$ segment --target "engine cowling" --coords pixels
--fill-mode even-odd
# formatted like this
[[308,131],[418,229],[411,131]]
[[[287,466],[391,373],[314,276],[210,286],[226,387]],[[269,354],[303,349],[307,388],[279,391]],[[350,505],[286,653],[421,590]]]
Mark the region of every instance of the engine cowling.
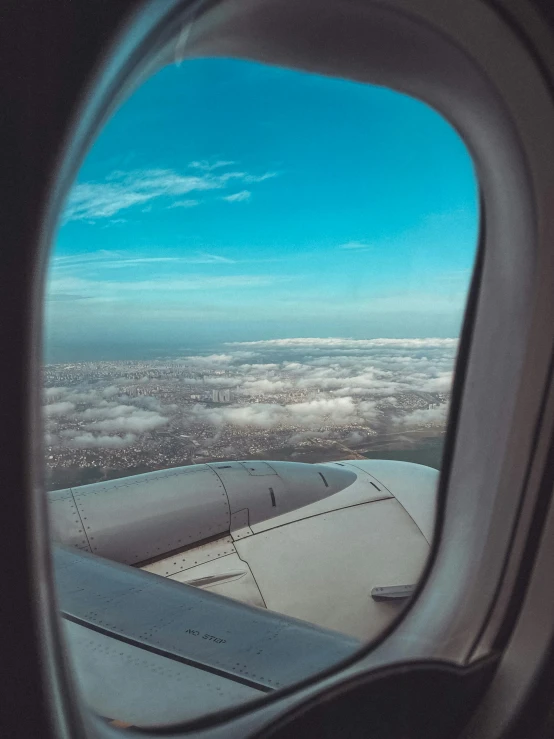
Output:
[[208,539],[261,522],[323,499],[344,489],[356,481],[356,473],[343,468],[290,462],[255,461],[227,462],[186,466],[53,492],[49,494],[52,533],[55,540],[125,564],[143,563]]

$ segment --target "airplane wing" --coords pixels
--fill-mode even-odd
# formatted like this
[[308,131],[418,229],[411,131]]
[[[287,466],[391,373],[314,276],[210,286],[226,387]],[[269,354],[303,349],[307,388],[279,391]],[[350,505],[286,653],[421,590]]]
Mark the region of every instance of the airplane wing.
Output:
[[185,721],[258,697],[311,676],[353,654],[363,642],[379,633],[396,615],[426,561],[433,524],[437,471],[406,463],[362,460],[313,465],[253,460],[177,468],[49,493],[59,605],[67,638],[68,656],[87,702],[103,717],[141,727]]
[[67,655],[88,704],[98,713],[108,719],[136,726],[150,726],[187,720],[255,698],[308,677],[351,655],[361,644],[351,637],[174,581],[90,554],[57,545],[54,550],[54,566],[60,609],[67,638]]

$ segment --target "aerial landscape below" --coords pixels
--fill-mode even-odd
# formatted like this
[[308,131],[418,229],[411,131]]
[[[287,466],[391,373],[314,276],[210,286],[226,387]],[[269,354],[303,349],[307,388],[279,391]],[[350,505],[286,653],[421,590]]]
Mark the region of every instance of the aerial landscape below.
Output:
[[116,360],[47,364],[44,368],[44,396],[46,483],[48,490],[80,485],[163,468],[214,461],[251,458],[314,462],[362,458],[397,459],[440,467],[457,339],[385,339],[295,338],[223,344],[210,352],[144,360]]

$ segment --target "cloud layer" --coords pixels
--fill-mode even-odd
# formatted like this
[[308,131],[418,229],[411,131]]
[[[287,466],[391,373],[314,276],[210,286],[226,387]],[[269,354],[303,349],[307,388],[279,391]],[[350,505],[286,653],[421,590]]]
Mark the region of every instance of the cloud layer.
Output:
[[[70,387],[58,386],[45,388],[45,427],[50,445],[87,449],[97,448],[116,449],[140,444],[143,436],[165,430],[175,434],[181,430],[207,438],[209,433],[220,434],[222,429],[250,430],[260,433],[271,430],[287,430],[291,439],[300,441],[303,434],[318,434],[322,438],[334,428],[346,428],[353,442],[375,429],[382,431],[385,420],[391,430],[400,431],[432,426],[445,427],[447,412],[446,397],[450,390],[457,341],[453,339],[396,339],[290,338],[227,344],[222,351],[182,356],[171,360],[143,363],[144,378],[133,376],[131,397],[127,392],[130,379],[113,377]],[[232,403],[211,404],[211,391],[215,388],[232,388]],[[166,398],[173,393],[180,402],[166,402],[155,396],[159,386]],[[165,380],[160,387],[154,379],[161,372]]]
[[[212,165],[195,161],[190,164],[187,172],[182,173],[169,169],[138,169],[125,172],[119,170],[113,171],[103,182],[85,182],[75,185],[70,194],[66,207],[64,216],[66,221],[77,220],[91,220],[111,218],[122,211],[137,205],[144,205],[158,199],[171,200],[171,205],[182,207],[193,207],[199,203],[196,198],[181,198],[186,195],[203,193],[214,190],[221,190],[231,186],[260,183],[276,176],[277,172],[267,172],[259,174],[248,173],[239,169],[229,169],[235,163],[222,161]],[[231,202],[248,199],[251,194],[247,189],[223,197]]]

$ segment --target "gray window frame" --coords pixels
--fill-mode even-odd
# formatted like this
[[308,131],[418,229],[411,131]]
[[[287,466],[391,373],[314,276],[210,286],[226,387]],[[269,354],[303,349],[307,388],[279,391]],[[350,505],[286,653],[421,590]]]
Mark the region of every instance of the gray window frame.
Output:
[[[554,417],[553,403],[547,403],[554,343],[554,214],[549,198],[554,189],[554,106],[547,79],[525,42],[488,3],[478,0],[448,0],[448,13],[442,0],[325,0],[315,9],[311,0],[230,0],[202,3],[153,0],[142,5],[119,35],[111,55],[100,63],[77,118],[59,169],[43,228],[42,265],[34,277],[35,315],[41,316],[45,267],[50,241],[63,198],[95,133],[115,106],[159,66],[176,57],[232,56],[384,85],[423,100],[445,116],[465,139],[476,166],[482,197],[481,249],[465,323],[449,429],[447,463],[441,475],[437,534],[427,571],[409,608],[390,630],[344,665],[294,691],[269,699],[257,708],[241,707],[231,725],[215,727],[204,736],[245,736],[324,688],[376,668],[409,660],[440,659],[463,665],[492,652],[516,579],[518,565],[526,541],[549,449],[541,440],[550,436]],[[89,714],[85,723],[90,736],[109,736],[114,730]],[[47,649],[59,643],[56,618],[44,620]],[[35,406],[35,428],[40,429],[38,402]],[[37,518],[45,514],[37,502]]]

